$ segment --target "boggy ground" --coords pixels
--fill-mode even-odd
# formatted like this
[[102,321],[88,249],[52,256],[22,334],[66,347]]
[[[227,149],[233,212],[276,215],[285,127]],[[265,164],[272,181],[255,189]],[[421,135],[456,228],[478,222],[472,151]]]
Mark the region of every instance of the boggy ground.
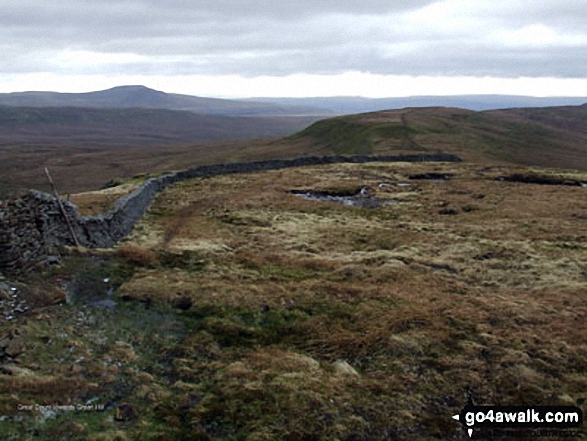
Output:
[[[453,416],[471,397],[479,404],[524,405],[572,405],[587,395],[587,187],[503,182],[498,177],[523,173],[586,181],[587,174],[518,167],[485,167],[469,164],[421,164],[375,163],[333,165],[200,179],[177,184],[162,192],[129,238],[114,251],[76,253],[35,281],[5,283],[7,304],[13,286],[31,308],[10,319],[0,347],[4,347],[0,377],[0,430],[7,439],[174,440],[358,440],[469,439]],[[389,200],[376,209],[303,200],[290,190],[313,190],[353,194],[364,188],[365,197]],[[49,404],[104,405],[94,410],[19,410],[19,404]],[[64,290],[69,290],[69,302],[55,306]],[[410,179],[445,175],[447,180]]]

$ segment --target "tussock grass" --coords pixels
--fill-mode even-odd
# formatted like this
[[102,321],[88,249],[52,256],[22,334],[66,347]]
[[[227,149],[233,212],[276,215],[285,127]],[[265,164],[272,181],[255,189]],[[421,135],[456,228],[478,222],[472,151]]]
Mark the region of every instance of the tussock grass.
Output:
[[135,245],[127,244],[123,244],[117,248],[117,255],[123,259],[133,264],[143,266],[151,266],[155,265],[158,261],[157,254],[152,250],[143,248]]
[[[581,216],[587,216],[584,188],[532,185],[495,181],[497,175],[518,172],[518,167],[485,168],[466,164],[376,164],[343,164],[219,177],[180,183],[162,192],[132,235],[111,257],[121,261],[110,269],[128,268],[114,297],[129,311],[116,316],[116,331],[98,325],[91,338],[80,332],[75,339],[87,361],[77,375],[108,390],[118,388],[139,414],[140,425],[121,429],[104,422],[111,435],[120,429],[130,440],[146,434],[163,439],[300,439],[461,439],[461,428],[449,418],[465,404],[467,391],[484,404],[570,404],[587,393],[587,339],[582,324],[585,320],[587,230]],[[292,189],[337,190],[370,187],[374,197],[400,199],[399,203],[368,209],[302,200],[288,192]],[[411,186],[397,186],[414,173],[454,174],[448,182],[413,181]],[[62,371],[50,363],[40,373],[61,379]],[[61,339],[53,353],[67,353],[70,337]],[[449,217],[439,211],[450,207],[457,213]],[[39,323],[30,331],[37,336],[44,329]],[[87,423],[86,436],[95,433],[92,424]],[[36,349],[38,357],[52,353]]]

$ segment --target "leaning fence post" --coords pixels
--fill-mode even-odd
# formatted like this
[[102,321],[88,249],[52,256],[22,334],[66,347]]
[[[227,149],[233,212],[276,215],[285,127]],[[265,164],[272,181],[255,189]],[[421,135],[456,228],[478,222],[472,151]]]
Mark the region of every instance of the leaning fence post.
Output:
[[80,245],[74,230],[68,217],[64,207],[55,186],[51,176],[47,167],[44,169],[54,194],[58,202],[59,207],[62,214],[65,219],[67,225],[70,233],[77,248],[81,246]]

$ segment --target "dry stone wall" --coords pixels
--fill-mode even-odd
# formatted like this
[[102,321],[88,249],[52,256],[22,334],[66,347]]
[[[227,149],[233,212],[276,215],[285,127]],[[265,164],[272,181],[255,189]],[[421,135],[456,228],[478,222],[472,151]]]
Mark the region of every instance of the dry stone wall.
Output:
[[[70,222],[81,245],[90,248],[103,248],[112,246],[130,233],[134,225],[141,217],[157,193],[173,183],[193,178],[280,169],[292,167],[348,162],[357,163],[378,161],[385,162],[418,162],[427,161],[460,162],[460,158],[447,154],[426,155],[372,156],[352,156],[305,157],[289,160],[279,160],[202,166],[149,179],[136,190],[118,199],[111,210],[103,214],[91,216],[79,216],[74,205],[66,201],[62,202]],[[20,270],[39,262],[56,259],[62,247],[74,244],[69,228],[59,207],[57,199],[50,195],[32,189],[24,198],[3,202],[0,206],[0,271]]]
[[[71,240],[71,236],[56,199],[48,194],[32,190],[21,199],[4,202],[0,208],[0,270],[5,269],[12,270],[24,268],[28,265],[57,254],[60,245],[67,243]],[[77,213],[74,205],[63,200],[63,205],[70,219],[76,219]]]

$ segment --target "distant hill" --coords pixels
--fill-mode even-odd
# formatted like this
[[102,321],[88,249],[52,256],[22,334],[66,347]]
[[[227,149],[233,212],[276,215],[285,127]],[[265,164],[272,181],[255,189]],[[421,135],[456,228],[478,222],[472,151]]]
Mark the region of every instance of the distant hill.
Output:
[[[326,155],[330,154],[444,152],[456,154],[468,161],[487,165],[500,164],[532,165],[587,170],[587,105],[571,107],[527,108],[477,112],[463,109],[447,108],[412,108],[368,113],[324,119],[277,117],[273,118],[209,116],[178,111],[137,109],[23,108],[0,107],[0,199],[30,187],[48,190],[44,168],[48,166],[63,192],[75,192],[98,188],[110,179],[186,168],[203,164],[298,157],[305,155]],[[249,137],[278,136],[280,132],[291,134],[284,138],[253,140]]]
[[28,92],[8,93],[0,94],[0,106],[37,107],[74,107],[97,108],[131,108],[181,110],[203,114],[240,116],[289,116],[332,115],[331,111],[313,108],[303,105],[287,105],[246,101],[207,98],[178,94],[171,94],[155,90],[142,86],[121,86],[106,90],[86,93]]
[[547,97],[543,98],[523,96],[497,95],[461,95],[457,96],[422,96],[372,99],[361,97],[327,97],[305,98],[252,98],[251,102],[263,102],[286,106],[304,106],[321,109],[339,114],[352,114],[393,109],[399,109],[413,107],[449,107],[480,111],[484,110],[531,107],[573,106],[587,103],[587,97]]
[[496,110],[480,112],[450,108],[416,108],[359,114],[328,119],[317,122],[299,133],[289,138],[290,142],[297,143],[310,150],[340,154],[363,154],[397,152],[429,152],[440,151],[456,154],[469,161],[497,163],[506,163],[580,169],[587,170],[587,104],[582,106]]
[[85,93],[21,92],[0,94],[0,106],[115,108],[144,108],[174,110],[181,110],[204,114],[238,116],[320,116],[324,117],[412,107],[452,107],[478,111],[511,108],[564,106],[587,104],[587,97],[549,97],[543,98],[523,96],[495,95],[421,96],[408,97],[370,98],[346,96],[340,97],[280,98],[220,99],[168,93],[151,89],[144,86],[135,86],[120,86],[105,90]]
[[302,129],[318,119],[314,117],[278,117],[201,115],[186,111],[179,111],[155,109],[121,108],[115,109],[105,108],[51,107],[22,107],[0,106],[0,145],[72,145],[95,146],[148,146],[224,140],[275,137],[291,134]]

